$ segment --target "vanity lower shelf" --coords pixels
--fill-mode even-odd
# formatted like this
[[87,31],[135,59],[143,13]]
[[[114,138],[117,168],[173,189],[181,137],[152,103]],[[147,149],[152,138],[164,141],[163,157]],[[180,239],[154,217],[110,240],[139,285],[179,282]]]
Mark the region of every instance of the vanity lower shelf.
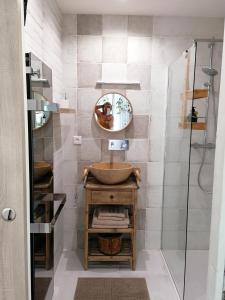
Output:
[[135,230],[132,228],[123,228],[125,229],[117,228],[97,228],[99,229],[93,228],[89,228],[88,231],[90,233],[131,233]]
[[106,255],[100,252],[98,248],[98,244],[96,239],[91,239],[89,242],[88,260],[91,261],[128,261],[132,260],[132,253],[131,240],[129,239],[124,239],[122,242],[122,248],[121,252],[115,255]]

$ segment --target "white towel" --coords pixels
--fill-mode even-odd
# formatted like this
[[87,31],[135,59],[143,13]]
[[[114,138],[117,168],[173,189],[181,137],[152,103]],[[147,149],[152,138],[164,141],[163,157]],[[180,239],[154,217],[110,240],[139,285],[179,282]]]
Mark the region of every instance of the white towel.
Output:
[[94,228],[128,228],[128,226],[130,223],[128,209],[125,209],[124,212],[125,217],[119,220],[116,220],[112,217],[107,217],[107,219],[103,219],[98,217],[98,211],[96,208],[93,215],[92,226]]
[[120,206],[115,206],[113,207],[103,207],[98,209],[98,216],[101,217],[112,217],[110,216],[115,217],[124,218],[126,217],[125,212],[125,208]]

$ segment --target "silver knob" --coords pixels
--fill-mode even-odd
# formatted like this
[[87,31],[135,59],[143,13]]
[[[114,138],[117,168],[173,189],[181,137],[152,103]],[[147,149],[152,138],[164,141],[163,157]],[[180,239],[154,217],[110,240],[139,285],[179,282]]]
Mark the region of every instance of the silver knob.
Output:
[[16,217],[16,213],[14,209],[10,208],[4,208],[1,215],[2,215],[3,220],[8,221],[13,221]]

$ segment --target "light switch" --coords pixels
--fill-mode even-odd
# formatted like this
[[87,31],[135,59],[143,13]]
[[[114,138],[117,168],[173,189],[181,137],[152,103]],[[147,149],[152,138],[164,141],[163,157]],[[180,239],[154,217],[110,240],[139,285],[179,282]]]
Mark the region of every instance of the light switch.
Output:
[[81,145],[82,143],[82,136],[73,136],[73,144],[76,145]]

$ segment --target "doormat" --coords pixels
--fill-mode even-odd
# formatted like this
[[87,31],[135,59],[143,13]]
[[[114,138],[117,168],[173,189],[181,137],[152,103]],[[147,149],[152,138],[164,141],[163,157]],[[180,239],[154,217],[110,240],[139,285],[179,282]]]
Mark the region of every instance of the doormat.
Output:
[[145,278],[78,278],[78,280],[74,298],[74,300],[150,300],[146,282]]

